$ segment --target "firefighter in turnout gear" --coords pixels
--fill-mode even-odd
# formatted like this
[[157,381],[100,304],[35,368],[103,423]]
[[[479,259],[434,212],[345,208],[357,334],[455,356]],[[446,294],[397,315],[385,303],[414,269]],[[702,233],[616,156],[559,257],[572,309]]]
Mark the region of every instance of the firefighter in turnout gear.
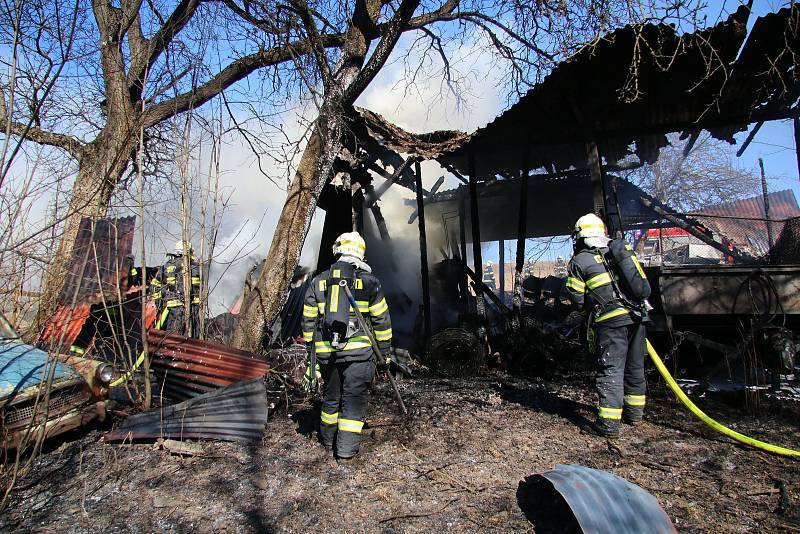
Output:
[[192,253],[191,244],[187,245],[190,263],[190,291],[189,295],[191,312],[190,319],[190,332],[185,332],[184,277],[184,249],[182,241],[178,241],[175,245],[174,253],[167,253],[167,261],[159,269],[156,275],[151,282],[151,295],[158,308],[156,328],[171,332],[175,332],[190,337],[198,337],[201,278],[198,264]]
[[494,271],[493,267],[493,263],[490,259],[487,263],[483,271],[482,282],[492,290],[496,292],[496,285]]
[[597,419],[593,429],[599,434],[608,437],[617,437],[621,420],[634,425],[642,421],[646,397],[646,386],[644,373],[646,304],[649,288],[642,268],[631,249],[622,239],[609,240],[603,221],[594,214],[587,214],[577,220],[574,235],[574,254],[568,265],[567,287],[573,301],[588,320],[588,336],[590,349],[596,355],[597,367],[596,385],[599,396]]
[[[360,327],[343,284],[347,285],[358,309],[370,325],[381,353],[388,357],[391,349],[392,331],[388,307],[379,281],[371,272],[370,266],[364,261],[365,241],[356,231],[339,235],[333,246],[335,260],[331,267],[314,278],[306,294],[303,312],[303,337],[308,345],[309,365],[306,371],[306,382],[311,382],[315,376],[321,376],[324,384],[319,437],[326,449],[336,446],[336,456],[341,459],[349,459],[357,454],[368,405],[370,384],[375,373],[376,364],[369,337]],[[311,362],[315,358],[320,363],[312,369]]]

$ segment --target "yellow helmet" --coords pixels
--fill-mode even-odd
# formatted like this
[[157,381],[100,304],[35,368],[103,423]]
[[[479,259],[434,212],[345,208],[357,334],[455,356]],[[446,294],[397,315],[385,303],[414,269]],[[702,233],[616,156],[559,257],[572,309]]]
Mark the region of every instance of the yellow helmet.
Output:
[[584,238],[607,237],[606,228],[602,220],[597,215],[590,213],[579,218],[575,225],[575,236],[578,238]]
[[351,256],[363,261],[364,259],[366,247],[365,242],[358,232],[347,232],[340,235],[336,240],[333,246],[333,254]]

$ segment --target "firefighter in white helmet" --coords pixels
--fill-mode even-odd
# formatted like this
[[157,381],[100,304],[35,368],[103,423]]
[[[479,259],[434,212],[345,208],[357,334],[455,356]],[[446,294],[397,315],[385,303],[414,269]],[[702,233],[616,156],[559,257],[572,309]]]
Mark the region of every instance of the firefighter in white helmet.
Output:
[[[335,447],[336,458],[348,460],[357,454],[368,407],[369,393],[368,387],[373,378],[376,364],[368,335],[362,331],[342,283],[347,285],[358,309],[370,327],[381,353],[389,357],[391,347],[392,331],[388,307],[380,282],[371,272],[371,268],[364,260],[366,247],[363,239],[356,231],[339,235],[333,246],[335,260],[331,267],[314,278],[306,294],[303,312],[303,337],[308,345],[309,362],[304,380],[308,387],[315,377],[321,377],[324,385],[319,436],[321,443],[328,449]],[[319,364],[312,368],[312,349]]]
[[[646,388],[644,370],[646,309],[639,289],[631,289],[626,280],[635,276],[634,284],[647,285],[647,296],[650,290],[643,271],[631,249],[620,239],[612,241],[608,236],[603,221],[592,213],[578,218],[573,235],[574,243],[574,254],[569,263],[566,285],[573,300],[587,319],[589,344],[597,359],[596,385],[599,397],[597,419],[594,428],[595,432],[606,437],[616,437],[619,433],[621,420],[634,425],[642,421],[646,397]],[[609,249],[610,245],[619,255],[612,254]]]
[[191,242],[187,244],[189,257],[190,273],[189,279],[190,287],[190,329],[187,333],[185,326],[184,257],[184,242],[180,240],[175,243],[173,252],[167,252],[167,259],[151,282],[151,295],[157,306],[158,310],[156,328],[192,337],[199,337],[199,314],[201,278],[199,265],[193,255]]
[[488,287],[493,291],[497,290],[495,277],[494,270],[494,263],[492,260],[488,260],[483,270],[482,281]]

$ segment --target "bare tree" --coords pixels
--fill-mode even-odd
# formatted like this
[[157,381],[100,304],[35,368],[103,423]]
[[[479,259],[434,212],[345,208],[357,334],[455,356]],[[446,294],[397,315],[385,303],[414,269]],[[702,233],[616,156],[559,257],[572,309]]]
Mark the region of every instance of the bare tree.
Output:
[[648,165],[630,172],[626,178],[672,208],[685,213],[697,212],[710,205],[733,201],[755,193],[758,178],[754,170],[744,168],[734,156],[734,150],[728,143],[714,139],[710,134],[704,131],[693,145],[689,145],[689,140],[681,142],[676,134],[671,137],[671,144],[662,150],[657,161],[652,165]]

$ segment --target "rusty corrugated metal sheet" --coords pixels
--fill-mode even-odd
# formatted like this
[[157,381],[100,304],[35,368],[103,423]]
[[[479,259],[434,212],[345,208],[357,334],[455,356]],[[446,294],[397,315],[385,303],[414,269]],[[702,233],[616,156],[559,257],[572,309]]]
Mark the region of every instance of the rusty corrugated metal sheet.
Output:
[[85,303],[73,308],[66,306],[59,306],[51,320],[46,325],[40,337],[39,345],[55,350],[57,344],[61,341],[59,352],[67,352],[78,335],[91,312],[91,304]]
[[[741,248],[754,256],[763,256],[767,254],[769,248],[765,206],[761,195],[713,206],[703,209],[701,213],[696,214],[696,218],[713,231],[725,236]],[[773,239],[777,240],[783,229],[784,224],[783,220],[800,216],[800,211],[793,190],[784,190],[768,194],[770,209],[771,228]]]
[[131,256],[135,225],[135,217],[93,220],[89,218],[82,219],[78,233],[76,237],[72,256],[66,267],[67,271],[63,288],[58,299],[61,305],[69,306],[74,302],[93,304],[103,300],[110,301],[117,301],[120,290],[125,292],[125,286],[133,261]]
[[552,483],[555,489],[563,496],[584,532],[591,533],[637,534],[646,532],[653,534],[667,534],[677,532],[667,515],[653,496],[638,486],[610,473],[578,465],[557,465],[555,469],[538,474]]
[[268,408],[265,382],[260,378],[238,383],[191,399],[184,402],[128,417],[117,430],[107,433],[103,439],[107,442],[116,442],[129,440],[166,438],[173,439],[208,439],[230,441],[258,442],[262,440],[268,416]]
[[[763,198],[761,195],[726,203],[707,207],[696,215],[713,215],[744,218],[765,219],[766,215]],[[793,190],[783,190],[767,194],[770,207],[770,216],[772,220],[780,220],[800,216],[800,211]]]
[[263,360],[257,358],[254,354],[211,342],[190,338],[178,334],[152,329],[148,333],[149,351],[151,355],[151,366],[163,386],[163,392],[165,396],[178,400],[194,397],[243,380],[264,377],[269,370],[269,365]]

